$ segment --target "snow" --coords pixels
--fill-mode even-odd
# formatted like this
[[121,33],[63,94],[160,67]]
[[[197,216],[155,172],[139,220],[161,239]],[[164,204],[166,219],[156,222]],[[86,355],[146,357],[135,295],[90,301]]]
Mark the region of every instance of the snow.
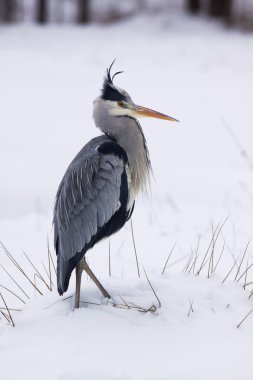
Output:
[[[185,276],[175,276],[163,278],[158,276],[153,280],[153,285],[158,288],[162,306],[155,314],[146,314],[133,310],[115,308],[111,305],[86,305],[77,311],[72,311],[73,304],[69,300],[60,301],[56,293],[49,294],[30,303],[17,318],[17,328],[4,332],[4,367],[9,369],[5,379],[18,378],[18,373],[26,374],[26,378],[51,379],[79,379],[84,378],[97,379],[164,379],[169,377],[175,379],[202,379],[204,373],[206,379],[232,379],[247,378],[249,366],[242,368],[242,363],[250,363],[250,351],[245,349],[245,341],[250,338],[245,329],[238,331],[234,324],[247,309],[247,298],[244,291],[231,284],[223,288],[218,279],[211,279],[211,285],[208,281]],[[119,278],[106,281],[106,287],[114,289],[115,295],[119,290],[126,301],[135,303],[158,304],[145,280],[126,281]],[[100,303],[100,297],[92,284],[86,284],[86,301]],[[189,302],[194,295],[193,312],[188,318]],[[232,299],[241,300],[238,304],[227,307],[227,303]],[[13,360],[15,356],[15,369],[11,371]],[[123,302],[115,297],[115,301]]]
[[[16,287],[6,273],[1,269],[0,284],[15,291],[25,301],[26,306],[1,288],[9,307],[22,308],[22,312],[13,312],[15,329],[0,319],[0,367],[5,379],[95,379],[196,380],[200,379],[243,380],[253,379],[252,348],[252,314],[237,328],[240,322],[253,307],[249,292],[252,288],[243,289],[244,277],[238,284],[235,280],[238,263],[227,280],[222,284],[236,257],[243,254],[246,244],[252,235],[253,189],[252,170],[228,132],[227,124],[251,158],[252,148],[252,102],[253,66],[252,35],[224,29],[216,23],[207,23],[174,14],[153,19],[144,17],[108,26],[91,25],[85,28],[69,27],[36,28],[31,26],[0,27],[0,65],[1,137],[0,141],[1,185],[0,239],[32,279],[35,272],[21,250],[26,252],[38,268],[45,274],[41,261],[47,266],[47,235],[52,249],[52,208],[57,187],[69,162],[86,141],[98,134],[92,119],[92,102],[99,92],[106,66],[117,56],[115,70],[125,70],[124,74],[117,76],[117,84],[128,91],[136,103],[164,112],[180,120],[179,125],[151,119],[141,121],[149,148],[155,178],[152,182],[152,193],[149,199],[138,199],[133,218],[134,234],[141,275],[138,279],[130,224],[110,239],[112,277],[108,268],[108,240],[99,244],[87,254],[89,263],[117,304],[132,303],[146,309],[155,304],[156,312],[115,307],[103,299],[90,280],[83,276],[82,301],[87,302],[78,310],[73,310],[73,297],[63,300],[55,290],[51,292],[36,278],[36,284],[42,292],[41,297],[0,250],[0,262],[15,278],[29,296],[30,300]],[[193,258],[199,241],[200,256],[196,264],[198,268],[210,242],[213,230],[227,219],[214,249],[214,260],[216,264],[224,243],[224,253],[215,273],[207,279],[208,263],[198,276],[182,271],[193,251]],[[252,261],[252,247],[250,243],[240,274]],[[164,275],[161,274],[166,258],[176,242],[175,248]],[[161,308],[143,272],[144,267],[161,303]],[[66,297],[74,293],[74,277]],[[246,281],[252,282],[252,270]]]

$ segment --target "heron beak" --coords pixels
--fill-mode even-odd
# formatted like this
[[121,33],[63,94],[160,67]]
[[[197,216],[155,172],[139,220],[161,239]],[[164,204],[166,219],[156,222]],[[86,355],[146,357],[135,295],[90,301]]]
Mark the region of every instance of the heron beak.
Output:
[[137,117],[151,117],[165,120],[174,121],[178,122],[179,120],[176,119],[167,115],[163,114],[148,108],[136,105],[133,108],[134,113],[136,116]]

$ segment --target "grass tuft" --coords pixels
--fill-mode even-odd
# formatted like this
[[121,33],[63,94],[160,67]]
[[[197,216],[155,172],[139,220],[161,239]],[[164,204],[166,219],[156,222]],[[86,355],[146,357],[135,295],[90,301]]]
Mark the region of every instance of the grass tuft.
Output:
[[[183,261],[184,263],[182,272],[192,274],[196,276],[203,275],[208,279],[212,277],[216,272],[224,253],[225,248],[229,249],[224,240],[217,244],[219,238],[222,230],[228,218],[221,224],[219,224],[215,227],[212,223],[211,232],[211,238],[206,250],[202,251],[200,248],[200,236],[198,239],[196,247],[192,249],[190,253],[171,263],[171,258],[176,246],[176,242],[171,248],[164,264],[161,275],[164,275],[168,267],[178,264]],[[42,263],[43,269],[42,271],[37,268],[27,254],[23,251],[24,256],[29,263],[34,272],[32,277],[28,275],[15,258],[2,243],[0,243],[5,254],[13,265],[26,279],[36,293],[43,294],[39,287],[43,284],[48,290],[52,291],[54,286],[52,277],[56,271],[55,265],[49,247],[49,242],[47,238],[47,264]],[[253,294],[253,280],[251,280],[249,274],[253,264],[247,257],[250,241],[248,241],[242,253],[236,258],[221,282],[224,284],[236,267],[235,273],[233,277],[233,281],[242,285],[244,290],[248,291],[250,299]],[[110,301],[107,302],[115,307],[130,310],[135,310],[144,313],[155,313],[158,309],[162,307],[162,304],[144,268],[143,268],[145,276],[158,304],[159,305],[152,304],[148,307],[144,307],[128,301],[119,296],[122,302],[116,304]],[[24,304],[30,299],[29,293],[24,290],[14,276],[8,272],[4,266],[0,264],[2,268],[23,295],[21,296],[14,291],[5,286],[0,284],[1,289],[11,294]],[[0,315],[14,327],[15,326],[12,315],[15,311],[19,311],[22,309],[7,306],[6,300],[1,292],[0,295],[4,304],[0,308]],[[140,278],[139,262],[137,252],[135,241],[133,225],[131,220],[131,230],[138,277]],[[193,305],[193,301],[189,300],[189,309],[187,313],[188,318],[194,312]],[[111,276],[111,243],[109,238],[109,276]],[[253,311],[253,308],[242,320],[237,326],[238,329]],[[102,306],[105,304],[100,303],[80,301],[81,303]],[[72,295],[63,299],[64,300],[72,297]],[[122,249],[123,242],[118,250]],[[216,251],[219,255],[216,260]]]

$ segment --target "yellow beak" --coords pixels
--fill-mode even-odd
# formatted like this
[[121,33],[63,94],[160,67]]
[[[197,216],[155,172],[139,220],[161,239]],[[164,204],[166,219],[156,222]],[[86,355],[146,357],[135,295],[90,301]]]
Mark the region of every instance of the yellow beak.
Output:
[[176,119],[167,115],[158,112],[148,108],[136,105],[135,105],[133,109],[134,112],[137,117],[151,117],[165,120],[174,121],[178,122],[179,120]]

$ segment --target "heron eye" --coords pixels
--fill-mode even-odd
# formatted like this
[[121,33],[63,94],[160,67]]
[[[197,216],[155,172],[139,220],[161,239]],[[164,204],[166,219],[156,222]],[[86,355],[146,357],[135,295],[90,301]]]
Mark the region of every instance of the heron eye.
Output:
[[119,107],[124,107],[124,103],[121,101],[119,101],[118,104]]

